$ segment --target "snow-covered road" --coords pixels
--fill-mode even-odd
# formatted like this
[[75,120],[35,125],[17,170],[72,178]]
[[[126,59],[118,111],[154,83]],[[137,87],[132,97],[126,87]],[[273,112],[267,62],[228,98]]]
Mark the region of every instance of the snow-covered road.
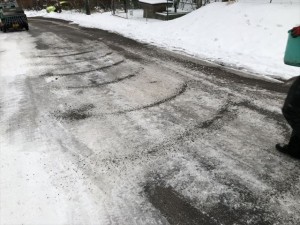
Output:
[[15,32],[0,35],[0,120],[0,163],[0,224],[7,224],[200,224],[277,224],[299,224],[300,207],[299,162],[275,151],[275,142],[287,140],[289,129],[281,115],[280,108],[285,94],[275,89],[283,90],[279,84],[241,78],[216,68],[212,68],[171,55],[102,31],[88,30],[57,21],[53,23],[37,19],[31,19],[31,32]]

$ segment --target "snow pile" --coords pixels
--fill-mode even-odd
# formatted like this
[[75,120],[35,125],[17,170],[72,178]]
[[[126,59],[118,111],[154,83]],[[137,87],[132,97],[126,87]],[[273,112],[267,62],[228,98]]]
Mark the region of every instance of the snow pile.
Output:
[[288,66],[283,63],[283,59],[287,38],[287,31],[295,26],[300,25],[300,0],[291,0],[287,1],[279,0],[274,0],[271,5],[268,0],[239,0],[241,1],[231,4],[219,2],[209,4],[183,17],[170,21],[162,21],[142,18],[141,11],[133,12],[134,16],[129,17],[127,20],[122,18],[113,16],[109,13],[86,15],[74,12],[66,11],[60,14],[54,13],[47,14],[45,11],[35,12],[30,11],[26,12],[29,17],[40,16],[63,19],[68,20],[83,26],[103,29],[118,33],[145,43],[149,43],[198,58],[216,62],[245,71],[286,79],[300,74],[300,68]]
[[170,3],[173,1],[163,0],[139,0],[139,2],[150,4],[157,4],[170,2]]

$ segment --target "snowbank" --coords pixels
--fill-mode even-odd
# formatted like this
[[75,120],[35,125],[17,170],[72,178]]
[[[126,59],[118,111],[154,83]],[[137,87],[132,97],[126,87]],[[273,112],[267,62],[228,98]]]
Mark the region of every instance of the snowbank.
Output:
[[136,11],[127,20],[122,18],[113,16],[109,13],[99,13],[89,16],[75,12],[65,11],[61,14],[53,13],[48,14],[44,11],[37,12],[31,11],[26,12],[29,17],[40,16],[69,20],[82,26],[104,29],[147,43],[162,47],[198,58],[216,62],[245,71],[285,79],[295,76],[300,74],[300,69],[297,67],[288,66],[283,63],[283,59],[287,37],[287,31],[293,27],[300,24],[300,0],[291,0],[287,1],[279,0],[274,0],[271,5],[267,0],[243,0],[232,4],[218,2],[210,4],[195,11],[183,17],[170,21],[161,21],[142,18],[142,12]]

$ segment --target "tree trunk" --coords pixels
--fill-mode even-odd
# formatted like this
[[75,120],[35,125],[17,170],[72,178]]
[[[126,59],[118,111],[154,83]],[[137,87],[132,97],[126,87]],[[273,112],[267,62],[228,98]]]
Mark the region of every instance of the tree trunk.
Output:
[[202,7],[203,3],[202,5],[202,0],[197,0],[197,9],[201,7]]

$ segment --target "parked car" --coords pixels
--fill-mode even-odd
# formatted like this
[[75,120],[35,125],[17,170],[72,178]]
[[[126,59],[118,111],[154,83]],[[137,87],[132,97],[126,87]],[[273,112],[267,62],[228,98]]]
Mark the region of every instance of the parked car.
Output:
[[1,3],[0,12],[0,30],[4,32],[8,31],[9,30],[20,30],[24,29],[29,30],[29,27],[27,18],[22,8],[18,7],[17,7],[14,5],[9,6],[2,4]]
[[73,8],[72,4],[70,2],[66,1],[53,1],[55,2],[50,2],[47,8],[46,9],[47,13],[54,12],[56,12],[61,13],[63,9],[64,10],[69,10]]

